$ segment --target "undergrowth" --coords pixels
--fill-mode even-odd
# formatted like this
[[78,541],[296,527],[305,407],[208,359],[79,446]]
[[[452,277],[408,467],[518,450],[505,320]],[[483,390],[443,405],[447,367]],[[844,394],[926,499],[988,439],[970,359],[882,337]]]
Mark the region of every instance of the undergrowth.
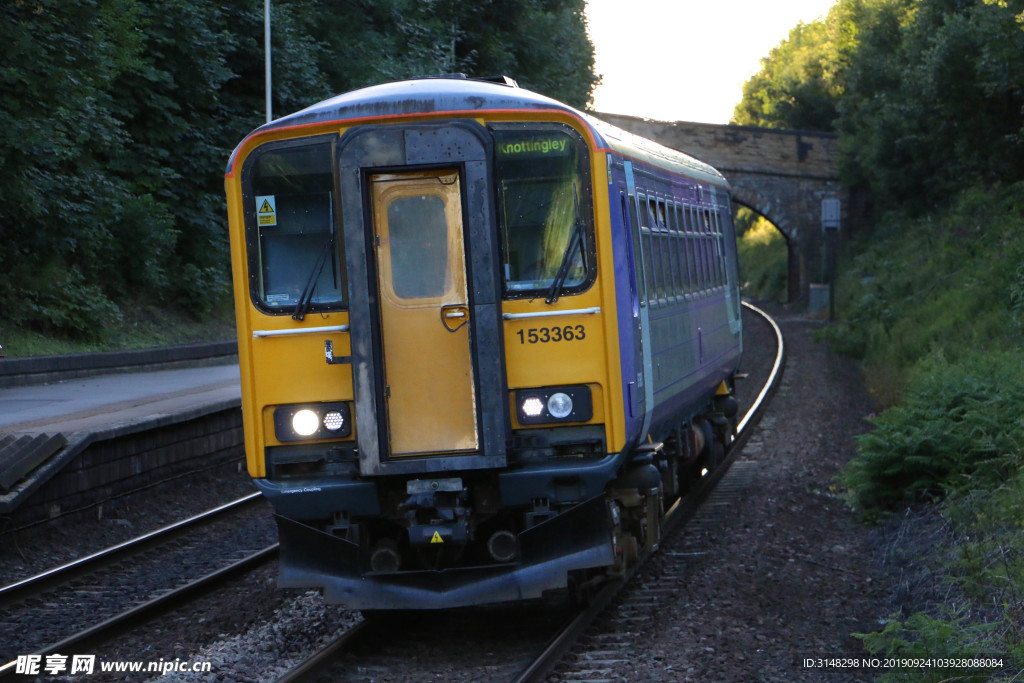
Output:
[[952,364],[941,351],[936,351],[914,367],[904,401],[871,419],[874,429],[858,438],[858,455],[841,474],[841,481],[851,490],[856,507],[867,513],[889,509],[896,503],[941,500],[949,494],[976,488],[995,488],[1024,461],[1024,367],[1018,351],[971,352]]
[[953,207],[939,216],[911,220],[894,217],[843,249],[854,256],[844,259],[836,289],[840,320],[825,330],[822,336],[836,349],[863,358],[866,383],[881,407],[893,405],[903,397],[910,369],[934,351],[940,351],[954,364],[967,352],[1016,348],[1024,344],[1024,236],[1021,231],[1024,212],[1024,181],[997,192],[968,190]]
[[999,658],[1003,669],[888,672],[882,680],[984,680],[1020,676],[1024,669],[1024,360],[1024,182],[996,191],[968,190],[943,216],[914,221],[894,220],[852,245],[838,285],[841,320],[822,334],[833,347],[861,357],[866,380],[883,411],[871,420],[874,430],[858,439],[858,452],[840,476],[853,504],[867,521],[877,521],[901,506],[930,503],[949,525],[946,539],[916,559],[924,566],[932,564],[944,569],[945,600],[891,616],[882,631],[858,635],[870,652],[880,656]]

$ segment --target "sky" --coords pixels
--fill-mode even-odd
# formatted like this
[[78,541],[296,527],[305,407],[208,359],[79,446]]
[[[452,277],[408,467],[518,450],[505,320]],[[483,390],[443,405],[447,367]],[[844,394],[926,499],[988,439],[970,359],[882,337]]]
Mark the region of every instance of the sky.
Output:
[[787,37],[793,26],[825,17],[835,0],[608,0],[587,0],[586,12],[591,39],[595,47],[595,71],[604,78],[593,94],[593,111],[671,121],[684,121],[727,124],[742,96],[742,84],[760,70],[760,59]]

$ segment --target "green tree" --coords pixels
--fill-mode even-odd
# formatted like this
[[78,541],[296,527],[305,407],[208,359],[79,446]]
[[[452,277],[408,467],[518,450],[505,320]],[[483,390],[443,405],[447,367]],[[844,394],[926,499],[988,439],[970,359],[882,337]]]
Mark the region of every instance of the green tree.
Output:
[[864,17],[874,6],[887,0],[840,0],[824,18],[807,24],[801,23],[792,29],[788,37],[761,60],[762,69],[744,84],[743,96],[734,113],[733,122],[738,124],[780,128],[833,131],[838,114],[837,106],[846,89],[846,73],[858,43],[858,34]]
[[767,58],[761,59],[762,69],[744,84],[742,101],[736,106],[733,119],[736,124],[778,128],[820,130],[831,130],[836,116],[837,86],[827,75],[823,49],[826,45],[824,22],[816,22],[809,24],[798,24],[790,33],[788,39],[772,50]]
[[878,195],[907,208],[921,210],[935,205],[967,184],[1009,182],[1024,175],[1024,59],[1024,2],[995,0],[899,0],[880,7],[862,29],[863,40],[848,72],[849,87],[841,104],[840,130],[845,172],[849,181],[868,185]]
[[110,86],[121,74],[137,67],[142,44],[135,30],[136,6],[132,0],[85,0],[71,4],[55,0],[37,0],[33,2],[5,3],[0,9],[0,181],[0,227],[4,235],[0,256],[0,296],[7,320],[87,334],[119,312],[99,283],[118,248],[116,237],[140,216],[153,214],[152,198],[133,194],[129,184],[110,170],[111,162],[126,154],[130,140],[116,114],[117,104]]
[[[98,337],[125,303],[175,303],[201,315],[226,299],[229,266],[222,173],[231,148],[264,120],[263,6],[250,0],[166,0],[158,4],[133,0],[12,0],[0,5],[0,227],[2,234],[0,292],[6,322],[70,334]],[[459,71],[475,75],[509,74],[528,86],[582,108],[594,86],[593,52],[586,36],[582,0],[492,0],[470,4],[455,0],[277,0],[273,1],[274,111],[279,117],[337,93],[370,84],[414,76]]]

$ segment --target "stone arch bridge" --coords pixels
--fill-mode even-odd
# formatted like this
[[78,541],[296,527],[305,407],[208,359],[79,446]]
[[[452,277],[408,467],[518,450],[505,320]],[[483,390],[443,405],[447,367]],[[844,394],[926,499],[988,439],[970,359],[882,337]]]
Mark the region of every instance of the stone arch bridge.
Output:
[[821,216],[821,199],[840,198],[844,230],[848,225],[848,193],[839,183],[837,135],[832,133],[780,130],[754,127],[683,122],[662,122],[620,115],[597,113],[597,117],[621,128],[681,151],[712,165],[726,177],[733,189],[733,201],[766,217],[781,231],[786,240],[789,254],[788,299],[807,301],[811,282],[824,282],[824,240]]

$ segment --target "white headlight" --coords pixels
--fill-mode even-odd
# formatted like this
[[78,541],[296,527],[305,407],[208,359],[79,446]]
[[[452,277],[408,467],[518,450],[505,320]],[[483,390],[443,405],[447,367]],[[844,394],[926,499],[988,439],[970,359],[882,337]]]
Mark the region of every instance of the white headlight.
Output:
[[299,436],[309,436],[315,434],[319,429],[320,423],[319,416],[313,410],[307,409],[301,409],[294,414],[292,418],[292,428]]
[[336,431],[344,425],[344,418],[341,412],[336,410],[327,412],[324,416],[323,423],[327,430]]
[[568,394],[561,392],[556,392],[549,397],[547,404],[548,411],[552,417],[559,419],[565,418],[571,414],[573,409],[573,402],[571,398]]
[[522,410],[525,415],[529,417],[536,417],[542,414],[544,407],[543,401],[536,397],[532,397],[525,399],[522,405]]

